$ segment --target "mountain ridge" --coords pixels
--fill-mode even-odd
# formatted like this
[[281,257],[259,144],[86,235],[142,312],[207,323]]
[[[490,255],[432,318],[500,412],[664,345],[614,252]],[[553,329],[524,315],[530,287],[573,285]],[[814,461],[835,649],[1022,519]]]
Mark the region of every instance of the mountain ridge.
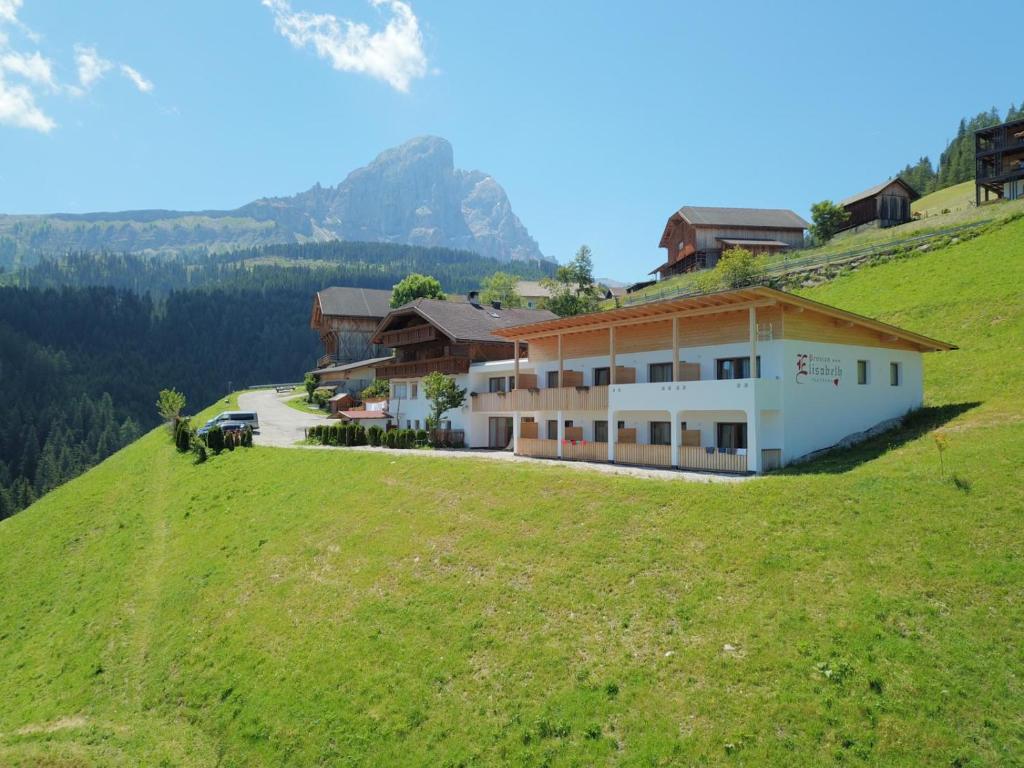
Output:
[[337,186],[316,185],[293,195],[258,198],[235,209],[188,211],[149,209],[103,212],[0,215],[0,267],[30,263],[42,255],[74,250],[98,249],[133,252],[171,253],[197,249],[220,250],[261,245],[339,240],[398,243],[468,250],[506,262],[547,259],[513,210],[507,195],[495,178],[483,171],[456,169],[452,144],[439,136],[422,136],[381,152],[372,162],[350,172]]

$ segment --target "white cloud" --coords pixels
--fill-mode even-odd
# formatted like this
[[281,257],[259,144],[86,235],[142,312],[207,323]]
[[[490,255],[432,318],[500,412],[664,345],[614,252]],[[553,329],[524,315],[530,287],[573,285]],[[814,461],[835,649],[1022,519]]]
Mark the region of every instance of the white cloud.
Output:
[[0,22],[4,22],[13,23],[17,22],[17,13],[23,3],[22,0],[0,0]]
[[126,64],[113,62],[102,57],[94,47],[77,44],[73,47],[78,80],[78,84],[60,84],[54,74],[53,62],[38,51],[30,53],[16,49],[6,31],[15,29],[14,39],[38,42],[40,38],[16,18],[24,0],[0,0],[0,124],[48,133],[57,125],[37,103],[38,94],[44,89],[56,94],[81,96],[115,67],[140,91],[145,93],[153,90],[153,84],[134,68]]
[[38,51],[28,55],[14,51],[8,51],[0,55],[0,70],[18,75],[29,81],[46,86],[53,90],[57,88],[52,69],[52,62],[41,55]]
[[277,29],[295,47],[311,45],[320,57],[329,61],[333,68],[340,71],[363,73],[385,81],[397,90],[407,93],[412,79],[421,78],[427,73],[427,59],[422,46],[422,39],[417,18],[408,4],[399,0],[369,0],[374,7],[386,7],[392,14],[383,30],[372,32],[368,25],[326,14],[293,11],[288,0],[262,0],[262,4],[272,11]]
[[154,86],[152,82],[146,79],[142,74],[132,67],[126,64],[120,64],[121,73],[132,82],[140,92],[147,93],[153,90]]
[[[0,125],[8,125],[47,133],[57,125],[36,103],[35,95],[29,84],[44,85],[52,89],[56,88],[50,61],[42,56],[38,51],[30,55],[9,49],[9,36],[0,28]],[[23,0],[0,0],[0,25],[11,25],[25,34],[30,33],[16,17]],[[8,75],[18,78],[28,82],[9,82]]]
[[94,47],[76,44],[74,48],[79,82],[82,89],[88,90],[94,83],[103,78],[113,66],[112,62],[101,57]]
[[8,83],[0,71],[0,123],[47,133],[55,127],[56,123],[36,105],[33,92],[26,85]]

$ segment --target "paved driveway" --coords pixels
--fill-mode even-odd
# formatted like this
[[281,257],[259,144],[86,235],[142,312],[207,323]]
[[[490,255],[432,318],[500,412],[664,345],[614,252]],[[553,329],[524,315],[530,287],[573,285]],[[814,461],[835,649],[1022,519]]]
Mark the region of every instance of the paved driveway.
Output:
[[325,418],[312,413],[305,414],[285,405],[284,400],[294,397],[294,393],[278,394],[272,389],[241,394],[239,398],[239,409],[257,412],[260,424],[260,431],[254,437],[255,444],[282,447],[289,447],[303,439],[305,428],[325,422]]

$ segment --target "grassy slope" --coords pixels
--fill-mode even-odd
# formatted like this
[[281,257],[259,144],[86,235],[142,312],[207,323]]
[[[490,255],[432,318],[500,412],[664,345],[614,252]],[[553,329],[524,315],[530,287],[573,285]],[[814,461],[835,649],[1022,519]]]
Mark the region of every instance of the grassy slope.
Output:
[[[544,464],[522,466],[359,453],[252,449],[193,466],[155,432],[0,526],[0,765],[620,765],[731,764],[1014,765],[1024,756],[1022,629],[1024,382],[1024,220],[959,246],[858,272],[808,294],[960,343],[963,351],[927,357],[929,409],[911,431],[801,470],[735,486],[665,483],[567,472]],[[929,426],[946,419],[947,463],[970,491],[941,480]]]
[[930,216],[940,214],[942,210],[947,209],[951,211],[962,210],[974,205],[975,199],[975,182],[972,180],[943,189],[924,196],[913,203],[912,210]]

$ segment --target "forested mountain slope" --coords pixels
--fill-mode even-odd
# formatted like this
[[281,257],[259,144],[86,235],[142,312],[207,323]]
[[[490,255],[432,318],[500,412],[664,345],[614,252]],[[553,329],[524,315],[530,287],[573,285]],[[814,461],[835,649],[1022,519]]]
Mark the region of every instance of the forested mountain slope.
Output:
[[435,460],[418,456],[258,448],[221,455],[198,467],[174,451],[165,433],[154,432],[0,526],[0,763],[11,765],[607,765],[1014,765],[1024,752],[1019,716],[1024,610],[1019,599],[1024,559],[1024,361],[1024,221],[1018,220],[969,242],[864,269],[805,292],[810,296],[957,343],[960,351],[926,356],[926,408],[900,432],[807,466],[743,484],[690,484],[588,475],[544,465]]
[[272,246],[190,258],[158,258],[132,254],[80,253],[43,261],[6,275],[0,280],[20,287],[0,288],[0,484],[0,520],[57,485],[95,464],[155,424],[154,398],[162,387],[177,387],[193,402],[207,403],[228,391],[230,385],[300,380],[322,351],[308,323],[312,295],[330,284],[389,289],[410,271],[436,275],[447,290],[460,292],[478,288],[483,278],[501,268],[531,279],[551,272],[548,262],[507,264],[466,251],[387,244],[336,242]]

